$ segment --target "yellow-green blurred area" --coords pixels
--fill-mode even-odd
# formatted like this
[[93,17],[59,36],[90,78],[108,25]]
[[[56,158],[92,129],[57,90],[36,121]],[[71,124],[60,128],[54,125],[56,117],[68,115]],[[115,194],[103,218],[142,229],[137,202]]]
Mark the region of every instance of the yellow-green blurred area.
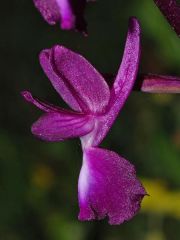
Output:
[[57,143],[46,143],[34,138],[30,132],[30,125],[41,115],[40,111],[24,102],[19,92],[28,89],[41,98],[57,105],[64,106],[64,104],[40,68],[38,57],[40,50],[50,47],[55,44],[61,44],[82,54],[101,72],[115,74],[121,61],[129,16],[136,16],[140,20],[142,29],[142,54],[139,72],[144,73],[149,72],[163,74],[180,75],[180,40],[172,30],[155,5],[152,0],[133,0],[129,1],[121,0],[98,0],[92,3],[88,3],[86,14],[88,25],[89,36],[84,38],[80,33],[61,31],[58,25],[54,27],[47,25],[33,5],[33,0],[1,1],[1,47],[0,104],[0,240],[180,240],[180,234],[180,106],[179,95],[169,95],[147,94],[133,91],[124,108],[102,146],[112,150],[129,160],[136,166],[137,174],[143,181],[149,195],[145,197],[140,213],[130,221],[118,226],[108,226],[107,221],[79,223],[78,218],[77,184],[82,156],[80,144],[78,139]]

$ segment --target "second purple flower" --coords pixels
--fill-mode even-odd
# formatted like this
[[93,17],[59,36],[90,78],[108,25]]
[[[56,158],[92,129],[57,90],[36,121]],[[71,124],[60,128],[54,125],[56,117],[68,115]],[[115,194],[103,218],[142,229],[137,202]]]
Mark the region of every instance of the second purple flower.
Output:
[[57,23],[60,23],[62,29],[68,30],[72,29],[76,29],[81,32],[86,33],[86,25],[87,25],[83,17],[86,4],[87,0],[33,0],[36,7],[40,12],[44,19],[51,25],[53,25]]

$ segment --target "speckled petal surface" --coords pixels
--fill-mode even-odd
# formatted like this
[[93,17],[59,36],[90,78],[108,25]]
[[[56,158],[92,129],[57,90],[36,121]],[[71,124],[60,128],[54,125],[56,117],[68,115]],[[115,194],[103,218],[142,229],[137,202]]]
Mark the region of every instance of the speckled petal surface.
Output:
[[97,148],[89,148],[84,151],[83,158],[83,163],[82,168],[80,174],[78,185],[78,192],[80,211],[79,215],[79,219],[84,221],[85,220],[102,219],[108,216],[110,224],[120,224],[127,220],[131,219],[137,212],[139,210],[141,201],[146,193],[143,187],[139,181],[136,177],[136,173],[133,165],[123,158],[114,152],[108,150]]
[[81,136],[86,134],[91,131],[94,125],[94,121],[93,121],[92,117],[81,114],[72,113],[62,112],[50,112],[52,113],[47,113],[45,114],[41,117],[33,124],[31,129],[32,133],[42,140],[51,141],[61,141],[68,138],[72,138]]
[[[112,100],[111,98],[112,104],[112,110],[110,111],[115,111],[115,112],[120,110],[126,101],[133,87],[136,78],[139,65],[141,47],[140,46],[140,34],[141,32],[139,23],[137,19],[133,17],[129,19],[129,23],[127,37],[124,52],[121,64],[114,82],[111,94],[112,96]],[[113,106],[115,105],[114,104],[119,106],[118,108]]]
[[59,21],[60,21],[60,12],[59,7],[56,0],[33,0],[34,4],[41,14],[45,20],[46,21],[51,25],[57,24],[55,23]]
[[165,16],[169,23],[176,32],[179,37],[180,37],[180,3],[177,2],[177,0],[154,0],[155,3],[161,11],[164,16]]
[[109,101],[110,95],[109,87],[108,86],[104,79],[90,63],[84,58],[80,55],[62,46],[57,45],[52,48],[48,50],[43,50],[40,55],[40,62],[43,69],[46,74],[54,87],[68,105],[73,109],[78,111],[98,113],[103,113],[106,109]]

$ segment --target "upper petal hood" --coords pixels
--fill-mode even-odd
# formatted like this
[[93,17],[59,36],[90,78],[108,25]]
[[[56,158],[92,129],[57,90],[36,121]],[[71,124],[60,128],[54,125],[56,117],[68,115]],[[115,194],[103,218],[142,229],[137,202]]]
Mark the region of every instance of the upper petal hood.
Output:
[[79,220],[85,220],[102,219],[109,216],[109,224],[120,224],[126,220],[130,219],[136,214],[140,207],[140,204],[142,199],[146,193],[143,187],[136,177],[136,172],[133,165],[126,160],[115,153],[104,149],[96,148],[89,148],[84,151],[82,168],[80,174],[78,188],[79,203],[80,207]]
[[42,51],[40,55],[40,62],[43,69],[49,78],[52,84],[56,90],[71,108],[78,111],[98,113],[101,113],[105,111],[109,102],[110,94],[109,88],[107,84],[104,79],[90,63],[84,58],[80,55],[62,46],[56,46],[51,49]]

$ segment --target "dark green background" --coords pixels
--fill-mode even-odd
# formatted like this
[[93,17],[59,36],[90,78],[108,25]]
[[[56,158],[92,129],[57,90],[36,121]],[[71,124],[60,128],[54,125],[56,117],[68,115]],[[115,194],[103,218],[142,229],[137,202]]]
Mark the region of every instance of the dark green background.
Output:
[[[40,68],[38,57],[40,50],[51,47],[55,44],[61,44],[82,54],[100,71],[115,74],[121,61],[129,16],[135,16],[140,20],[142,29],[142,54],[140,72],[148,72],[164,74],[180,75],[180,41],[169,25],[151,0],[118,0],[100,0],[95,3],[89,3],[86,9],[89,37],[85,39],[80,33],[61,31],[58,25],[54,27],[47,25],[33,5],[33,1],[15,0],[1,3],[1,44],[0,61],[1,65],[0,86],[0,240],[7,240],[142,240],[175,240],[180,239],[180,225],[177,218],[163,214],[147,213],[140,213],[129,222],[119,226],[108,226],[107,221],[84,223],[78,221],[77,181],[81,165],[82,154],[79,139],[56,143],[45,143],[34,138],[30,132],[30,125],[41,115],[40,111],[24,102],[19,92],[27,89],[43,99],[61,106],[64,104]],[[154,180],[160,179],[166,182],[170,191],[178,191],[180,186],[180,163],[179,159],[180,139],[180,103],[178,95],[155,95],[133,92],[129,98],[123,110],[103,144],[107,148],[115,151],[130,160],[136,167],[138,176]]]

